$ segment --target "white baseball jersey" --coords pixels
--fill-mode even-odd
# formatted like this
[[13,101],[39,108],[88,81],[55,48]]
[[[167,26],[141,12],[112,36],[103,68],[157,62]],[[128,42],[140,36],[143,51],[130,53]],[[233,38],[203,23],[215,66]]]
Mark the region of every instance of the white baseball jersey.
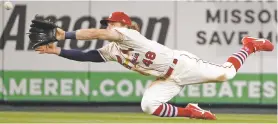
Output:
[[142,35],[137,31],[132,29],[122,28],[113,28],[122,34],[124,35],[123,41],[117,42],[111,42],[100,49],[99,50],[100,53],[105,60],[106,61],[116,61],[123,65],[125,67],[131,70],[133,70],[145,75],[151,75],[159,77],[163,77],[173,62],[174,51],[173,50],[154,41],[148,39]]

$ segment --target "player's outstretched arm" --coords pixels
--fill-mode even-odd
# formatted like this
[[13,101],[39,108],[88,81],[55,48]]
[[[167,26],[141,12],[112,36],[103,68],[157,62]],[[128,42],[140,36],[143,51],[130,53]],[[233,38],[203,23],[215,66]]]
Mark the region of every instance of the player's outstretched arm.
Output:
[[41,54],[55,54],[61,57],[66,58],[72,60],[86,62],[105,62],[105,61],[102,57],[98,50],[91,50],[87,52],[84,52],[80,50],[69,50],[61,49],[60,47],[56,47],[52,42],[52,44],[38,47],[38,48],[34,50],[38,51]]
[[86,62],[105,62],[105,61],[100,54],[98,50],[91,50],[87,52],[84,52],[80,50],[69,50],[61,49],[60,54],[58,54],[59,56],[72,60]]
[[81,29],[74,31],[69,32],[65,32],[65,31],[59,28],[57,28],[56,39],[61,40],[70,39],[85,40],[89,40],[98,39],[112,41],[121,41],[122,39],[122,35],[118,32],[114,30],[100,29],[90,28],[92,29]]

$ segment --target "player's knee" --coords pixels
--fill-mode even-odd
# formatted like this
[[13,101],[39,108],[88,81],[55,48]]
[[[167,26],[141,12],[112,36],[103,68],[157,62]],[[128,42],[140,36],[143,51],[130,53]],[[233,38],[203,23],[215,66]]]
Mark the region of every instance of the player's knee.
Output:
[[223,66],[227,68],[225,68],[220,71],[222,72],[218,74],[220,75],[214,75],[217,76],[213,78],[217,81],[223,82],[231,79],[235,77],[236,73],[236,70],[232,64],[227,62],[228,63],[224,63]]
[[227,81],[235,77],[236,73],[236,71],[234,67],[230,67],[232,68],[225,68],[224,71],[220,76],[216,77],[217,82],[218,81],[222,81],[221,82]]
[[150,114],[152,114],[151,111],[151,101],[146,99],[142,99],[141,104],[141,108],[143,112]]
[[230,71],[226,73],[227,80],[233,79],[235,77],[236,73],[236,71]]
[[[226,80],[229,80],[235,77],[236,73],[236,70],[233,65],[231,65],[232,67],[231,68],[227,68],[225,75],[226,75]],[[230,64],[232,63],[228,63],[226,64]]]
[[141,102],[141,107],[142,111],[149,114],[153,114],[153,113],[158,106],[156,106],[156,104],[155,100],[148,99],[143,97],[142,101]]

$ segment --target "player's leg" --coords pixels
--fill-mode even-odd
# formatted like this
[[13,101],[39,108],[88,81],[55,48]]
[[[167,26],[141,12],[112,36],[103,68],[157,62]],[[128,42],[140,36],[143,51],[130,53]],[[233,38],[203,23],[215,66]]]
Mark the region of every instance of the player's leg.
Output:
[[188,116],[191,114],[183,108],[173,106],[173,105],[166,103],[170,100],[175,96],[181,91],[183,87],[178,85],[171,81],[170,82],[166,82],[161,80],[156,80],[158,81],[153,82],[151,86],[147,88],[145,92],[144,93],[141,103],[141,107],[143,111],[149,114],[151,114],[163,117],[166,116],[170,116],[168,117],[175,116],[184,116],[182,117]]
[[[241,49],[237,52],[233,54],[228,58],[227,62],[222,65],[221,67],[225,68],[223,69],[219,68],[215,68],[216,71],[220,71],[219,72],[219,73],[224,72],[226,76],[225,78],[221,78],[217,81],[223,81],[231,79],[236,75],[236,73],[244,63],[245,61],[248,57],[250,55],[253,53],[260,51],[272,51],[274,47],[272,43],[268,40],[266,39],[262,39],[251,37],[244,37],[241,42],[242,42],[243,45]],[[230,62],[233,66],[229,66],[230,64]],[[215,70],[213,68],[213,66],[211,70]],[[235,68],[233,69],[231,69],[231,67]],[[214,72],[216,73],[218,72]]]
[[203,119],[216,119],[215,116],[208,111],[203,110],[197,106],[193,104],[189,104],[188,106],[184,108],[182,107],[178,107],[168,103],[166,103],[170,100],[175,96],[182,90],[183,86],[178,85],[173,81],[169,81],[158,80],[153,83],[145,92],[141,102],[141,107],[143,111],[149,114],[162,117],[189,117]]
[[247,58],[250,55],[255,52],[260,51],[272,51],[274,47],[273,47],[272,43],[268,40],[264,39],[260,39],[251,37],[245,37],[242,39],[243,47],[239,50],[240,51],[235,53],[230,57],[228,58],[227,62],[229,62],[233,64],[237,72],[241,66],[242,66],[244,62]]
[[188,70],[177,73],[181,73],[182,74],[177,77],[181,79],[181,84],[190,84],[199,83],[212,82],[216,82],[220,81],[221,82],[234,78],[237,72],[249,55],[255,52],[260,51],[271,51],[273,50],[273,46],[271,42],[267,40],[248,37],[244,37],[242,40],[243,46],[239,51],[240,52],[235,53],[226,60],[228,61],[223,64],[218,64],[210,63],[201,59],[200,59],[196,56],[185,52],[180,54],[181,58],[177,65],[176,69],[183,68],[188,69]]
[[[244,63],[245,61],[248,57],[250,55],[253,53],[260,51],[272,51],[274,48],[273,44],[268,40],[266,39],[262,39],[251,37],[243,37],[242,41],[241,41],[243,45],[241,49],[237,52],[233,54],[228,58],[227,62],[222,65],[225,66],[226,66],[226,68],[220,70],[224,70],[226,75],[227,75],[225,79],[223,80],[222,80],[223,78],[218,81],[221,81],[228,80],[233,78],[236,74],[236,73]],[[233,69],[227,69],[227,67],[230,63],[234,66],[232,66],[235,70],[234,72]]]

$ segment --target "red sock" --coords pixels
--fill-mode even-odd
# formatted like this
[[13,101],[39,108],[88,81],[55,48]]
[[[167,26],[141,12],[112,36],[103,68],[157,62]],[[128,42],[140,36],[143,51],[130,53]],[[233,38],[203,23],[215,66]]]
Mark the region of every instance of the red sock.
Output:
[[228,58],[227,62],[229,62],[233,64],[237,72],[238,70],[243,64],[246,59],[250,54],[254,52],[254,48],[252,44],[250,43],[251,44],[246,44],[239,52],[235,53],[230,57]]
[[162,117],[189,117],[191,113],[190,111],[184,108],[178,107],[176,107],[172,105],[167,103],[164,103],[160,105],[153,114],[154,115]]

